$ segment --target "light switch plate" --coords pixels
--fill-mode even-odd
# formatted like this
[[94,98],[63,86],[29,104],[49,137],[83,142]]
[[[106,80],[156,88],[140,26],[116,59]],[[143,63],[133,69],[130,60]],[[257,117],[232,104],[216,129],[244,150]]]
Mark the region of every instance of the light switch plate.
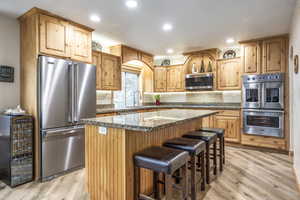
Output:
[[104,135],[108,134],[107,133],[107,127],[103,127],[102,126],[98,127],[98,133]]

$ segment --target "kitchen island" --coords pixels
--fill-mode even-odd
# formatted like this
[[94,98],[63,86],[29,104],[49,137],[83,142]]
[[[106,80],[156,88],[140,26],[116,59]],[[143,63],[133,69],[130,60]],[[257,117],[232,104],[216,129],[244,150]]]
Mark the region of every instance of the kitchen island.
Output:
[[[154,145],[160,145],[168,139],[179,137],[188,132],[201,128],[202,122],[202,118],[212,116],[217,113],[216,111],[202,110],[184,110],[172,109],[153,112],[139,113],[94,118],[82,120],[85,124],[85,135],[86,183],[87,189],[92,200],[133,200],[134,188],[134,170],[133,155],[137,152]],[[148,193],[152,191],[152,174],[146,170],[141,170],[141,192]]]

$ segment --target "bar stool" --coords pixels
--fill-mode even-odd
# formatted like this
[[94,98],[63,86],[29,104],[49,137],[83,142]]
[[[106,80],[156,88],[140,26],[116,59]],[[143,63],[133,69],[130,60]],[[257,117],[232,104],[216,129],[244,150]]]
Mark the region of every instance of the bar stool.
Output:
[[173,191],[172,177],[175,171],[182,168],[182,199],[187,199],[188,194],[187,181],[187,165],[189,157],[188,152],[164,147],[153,146],[135,154],[134,157],[134,165],[135,163],[134,172],[134,182],[135,180],[134,187],[134,196],[135,200],[144,199],[152,199],[151,197],[140,194],[140,168],[144,168],[153,171],[153,185],[154,199],[160,199],[159,182],[159,174],[163,172],[165,179],[164,185],[165,183],[166,200],[170,200],[174,198],[172,198],[172,189]]
[[218,153],[220,164],[220,171],[223,171],[223,164],[225,164],[225,141],[224,137],[225,133],[225,129],[219,128],[202,128],[198,130],[200,131],[211,132],[216,133],[218,138],[219,144],[219,149],[218,147],[219,155]]
[[197,157],[200,162],[199,164],[198,162],[198,169],[200,169],[201,173],[201,190],[204,191],[205,189],[205,164],[204,155],[206,147],[205,143],[204,141],[187,138],[175,138],[173,139],[167,140],[163,145],[170,148],[178,149],[189,152],[190,157],[190,161],[191,167],[190,166],[191,172],[191,198],[192,200],[196,200],[197,198],[196,183],[196,172],[197,170],[196,165],[197,160],[196,162]]
[[[216,146],[217,140],[217,135],[214,133],[210,132],[196,131],[192,131],[194,132],[190,132],[184,135],[183,136],[183,137],[188,138],[196,139],[205,141],[206,145],[206,178],[207,184],[210,184],[210,173],[211,169],[210,162],[211,159],[213,160],[213,171],[214,175],[217,175],[217,144]],[[213,146],[213,156],[211,157],[210,156],[210,146]]]

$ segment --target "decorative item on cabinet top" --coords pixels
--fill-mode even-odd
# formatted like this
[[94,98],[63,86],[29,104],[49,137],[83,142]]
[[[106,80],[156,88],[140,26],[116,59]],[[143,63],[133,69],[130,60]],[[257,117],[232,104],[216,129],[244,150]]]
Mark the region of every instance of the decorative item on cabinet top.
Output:
[[225,59],[234,58],[236,57],[236,52],[234,50],[230,49],[231,50],[227,50],[223,55],[224,60]]
[[169,66],[171,64],[171,60],[169,59],[164,59],[161,64],[161,66]]
[[92,42],[92,50],[98,51],[102,51],[103,47],[99,42],[93,41]]

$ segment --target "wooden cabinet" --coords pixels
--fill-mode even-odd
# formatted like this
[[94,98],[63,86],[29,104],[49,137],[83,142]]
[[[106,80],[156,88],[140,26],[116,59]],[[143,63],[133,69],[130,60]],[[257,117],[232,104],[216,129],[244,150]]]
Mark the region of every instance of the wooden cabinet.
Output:
[[243,73],[246,74],[259,74],[261,71],[261,48],[260,42],[251,42],[249,43],[244,44],[241,46],[242,52],[242,65]]
[[92,50],[91,43],[92,45],[92,36],[91,32],[86,30],[79,27],[74,26],[70,26],[72,41],[71,55],[71,59],[78,60],[84,62],[91,62]]
[[154,70],[154,91],[157,92],[173,92],[184,91],[184,69],[182,65],[173,65],[175,66],[155,67]]
[[153,56],[149,54],[143,53],[141,53],[141,59],[140,57],[141,61],[142,61],[148,65],[149,66],[153,66],[154,63]]
[[283,38],[275,38],[273,39],[264,40],[263,43],[263,73],[270,73],[285,72],[286,60],[286,40]]
[[[36,16],[30,16],[32,17],[36,17],[39,23],[39,30],[37,31],[38,35],[35,39],[39,40],[39,53],[46,55],[53,56],[58,56],[64,58],[69,58],[78,61],[88,63],[92,63],[92,49],[91,45],[92,35],[92,30],[88,28],[83,28],[83,26],[77,25],[69,21],[63,19],[57,16],[52,16],[45,14],[41,14],[45,11],[37,11]],[[35,28],[34,26],[29,28]]]
[[139,52],[136,50],[132,48],[123,46],[122,49],[122,63],[124,63],[134,60],[139,60]]
[[103,90],[121,90],[121,64],[120,57],[104,53],[100,53],[102,54],[101,59],[101,85],[100,89]]
[[165,92],[167,88],[167,68],[165,67],[155,67],[154,70],[154,91],[157,92]]
[[69,57],[70,53],[69,38],[69,26],[68,22],[54,17],[44,15],[40,15],[39,18],[40,22],[39,24],[40,32],[39,30],[40,46],[40,51],[41,53],[51,55],[65,57]]
[[167,91],[169,92],[184,91],[184,79],[183,66],[179,65],[180,66],[172,66],[167,68]]
[[238,113],[236,116],[223,113],[224,114],[219,114],[216,116],[215,117],[215,121],[214,123],[215,127],[225,129],[225,139],[227,142],[231,142],[240,143],[241,139],[241,131],[240,124],[241,124],[240,120],[240,116],[238,116]]
[[101,70],[102,54],[99,52],[93,51],[92,56],[92,64],[96,65],[96,89],[99,90],[101,89]]
[[127,62],[136,60],[141,61],[147,65],[152,68],[153,66],[154,61],[153,60],[153,55],[150,54],[124,45],[118,45],[110,47],[110,53],[119,57],[120,55],[122,64],[127,63]]
[[240,58],[234,58],[236,59],[232,59],[220,60],[218,62],[218,67],[217,71],[218,87],[216,87],[220,90],[237,90],[241,88],[241,71]]
[[288,42],[287,36],[275,36],[277,37],[272,37],[253,40],[240,42],[242,45],[242,62],[243,74],[247,74],[274,73],[285,72],[287,65],[287,40]]

